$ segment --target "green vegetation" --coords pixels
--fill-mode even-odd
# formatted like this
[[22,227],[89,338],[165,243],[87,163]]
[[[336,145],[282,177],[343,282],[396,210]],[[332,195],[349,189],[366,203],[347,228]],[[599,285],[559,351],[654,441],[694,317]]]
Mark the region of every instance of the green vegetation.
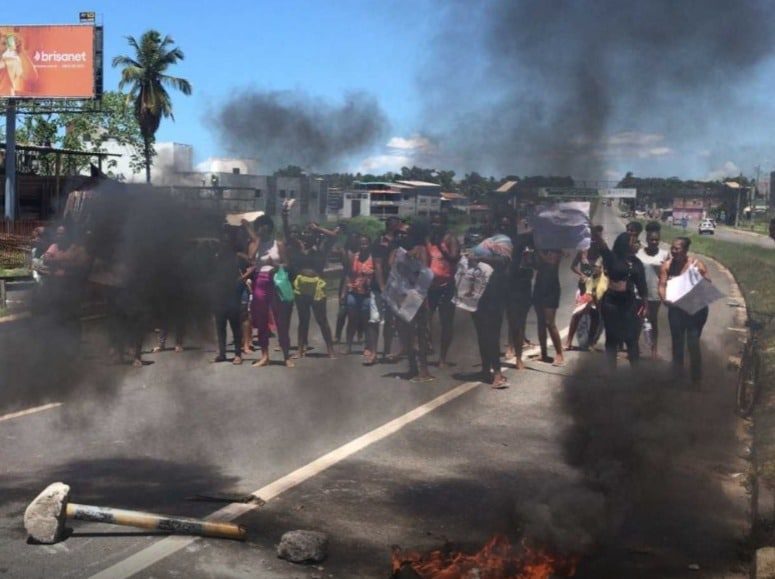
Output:
[[191,95],[192,87],[187,80],[165,74],[168,68],[184,59],[184,55],[180,48],[172,46],[174,42],[170,36],[162,36],[157,30],[148,30],[141,37],[139,43],[132,35],[126,39],[135,52],[134,56],[117,56],[112,60],[113,67],[122,67],[119,89],[129,86],[129,98],[133,100],[134,114],[143,137],[146,175],[146,181],[150,184],[150,170],[153,154],[152,150],[156,132],[159,128],[162,117],[174,119],[171,98],[165,87],[171,87],[187,95]]

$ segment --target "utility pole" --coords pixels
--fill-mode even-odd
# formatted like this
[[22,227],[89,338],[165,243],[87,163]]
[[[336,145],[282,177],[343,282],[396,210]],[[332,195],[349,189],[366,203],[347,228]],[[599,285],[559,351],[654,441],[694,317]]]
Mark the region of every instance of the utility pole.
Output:
[[16,169],[16,145],[15,141],[16,125],[16,99],[8,99],[6,111],[6,131],[5,140],[6,144],[5,157],[5,220],[12,222],[18,218],[17,212]]

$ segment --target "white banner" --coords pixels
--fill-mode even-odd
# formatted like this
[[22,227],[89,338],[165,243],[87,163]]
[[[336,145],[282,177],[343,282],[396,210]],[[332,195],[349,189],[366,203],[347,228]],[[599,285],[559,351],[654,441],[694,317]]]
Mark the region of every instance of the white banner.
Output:
[[408,323],[413,319],[419,310],[427,296],[428,290],[433,279],[433,272],[418,260],[409,255],[403,248],[397,248],[396,253],[396,258],[389,275],[383,297],[388,306],[400,317]]
[[683,274],[668,280],[666,290],[666,300],[689,314],[692,315],[724,296],[711,282],[704,278],[695,265],[691,265]]
[[563,202],[550,205],[539,206],[536,215],[532,221],[535,245],[536,249],[544,250],[551,249],[561,249],[584,250],[589,249],[591,242],[590,217],[590,202]]
[[456,293],[453,302],[456,306],[469,312],[473,312],[477,311],[479,301],[483,294],[486,288],[493,271],[492,267],[482,262],[478,262],[476,266],[470,268],[467,257],[463,256],[459,261],[455,277]]

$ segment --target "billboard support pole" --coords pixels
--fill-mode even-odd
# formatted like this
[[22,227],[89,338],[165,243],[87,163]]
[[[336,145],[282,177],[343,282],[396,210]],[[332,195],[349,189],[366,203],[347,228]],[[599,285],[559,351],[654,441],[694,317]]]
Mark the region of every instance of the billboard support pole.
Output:
[[8,99],[6,110],[6,131],[5,140],[6,144],[5,157],[5,220],[14,221],[17,219],[17,208],[16,171],[16,144],[15,140],[16,132],[16,99]]

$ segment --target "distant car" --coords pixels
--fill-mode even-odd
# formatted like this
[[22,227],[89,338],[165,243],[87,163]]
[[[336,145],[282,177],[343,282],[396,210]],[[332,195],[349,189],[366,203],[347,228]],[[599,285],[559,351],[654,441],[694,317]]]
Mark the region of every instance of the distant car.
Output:
[[474,246],[480,243],[484,238],[484,233],[482,229],[478,227],[470,227],[465,231],[464,238],[464,246],[470,247]]
[[706,233],[712,235],[715,233],[715,227],[716,229],[715,223],[709,219],[705,219],[700,222],[698,229],[698,234],[702,235]]

